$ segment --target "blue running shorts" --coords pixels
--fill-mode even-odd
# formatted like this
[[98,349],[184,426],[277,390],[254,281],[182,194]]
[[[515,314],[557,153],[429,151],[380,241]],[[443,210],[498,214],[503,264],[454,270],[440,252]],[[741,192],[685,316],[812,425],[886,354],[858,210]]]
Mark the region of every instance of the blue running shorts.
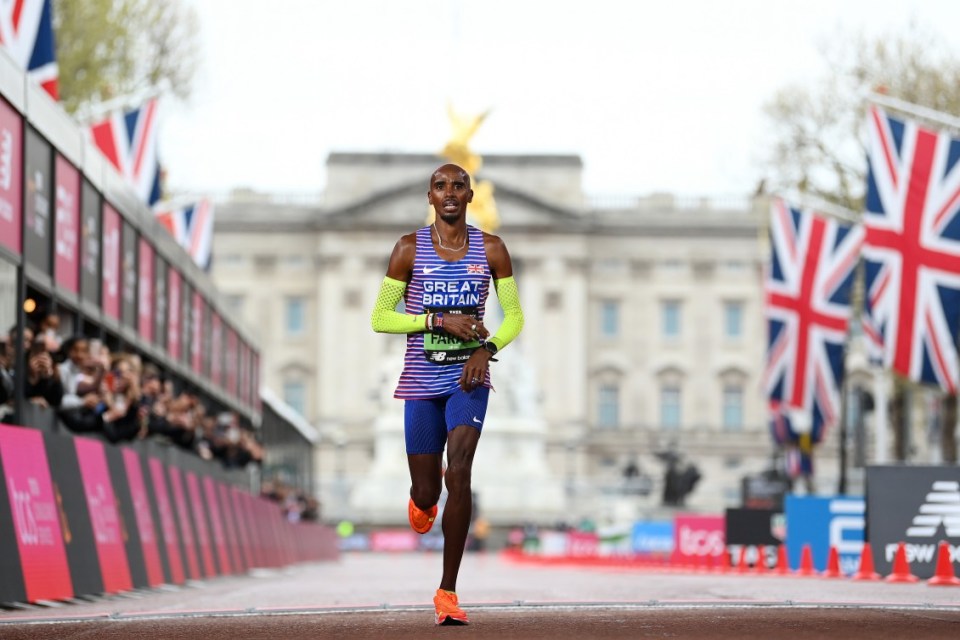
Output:
[[406,400],[404,409],[405,417],[405,436],[407,455],[442,453],[445,447],[448,432],[458,426],[469,425],[481,431],[488,404],[489,388],[480,387],[468,393],[458,389],[449,395],[423,400]]

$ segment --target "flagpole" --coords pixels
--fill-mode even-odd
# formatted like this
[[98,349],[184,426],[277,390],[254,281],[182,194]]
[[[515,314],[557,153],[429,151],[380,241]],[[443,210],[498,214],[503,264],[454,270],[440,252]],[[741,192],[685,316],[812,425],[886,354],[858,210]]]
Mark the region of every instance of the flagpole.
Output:
[[873,367],[875,440],[875,448],[874,463],[879,464],[884,464],[888,462],[889,441],[888,434],[888,413],[887,382],[884,377],[884,369],[880,366]]
[[960,132],[960,118],[955,117],[945,113],[886,95],[871,92],[867,94],[867,99],[877,105],[900,111],[907,114],[922,118],[941,126]]

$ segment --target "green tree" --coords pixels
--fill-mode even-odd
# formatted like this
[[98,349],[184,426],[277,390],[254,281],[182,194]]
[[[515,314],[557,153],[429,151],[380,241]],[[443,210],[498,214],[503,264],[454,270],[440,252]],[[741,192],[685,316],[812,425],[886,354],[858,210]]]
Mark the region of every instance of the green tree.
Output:
[[767,182],[774,191],[795,189],[857,211],[862,208],[865,182],[865,132],[866,94],[878,89],[893,97],[951,114],[960,113],[960,61],[934,35],[912,24],[903,35],[874,38],[837,34],[822,51],[828,72],[816,86],[787,86],[778,91],[764,108],[773,127],[772,150],[767,167]]
[[181,0],[54,0],[54,25],[60,74],[59,87],[62,103],[69,113],[80,114],[105,101],[131,99],[158,94],[172,95],[182,99],[189,98],[199,57],[197,16],[193,9],[184,5]]

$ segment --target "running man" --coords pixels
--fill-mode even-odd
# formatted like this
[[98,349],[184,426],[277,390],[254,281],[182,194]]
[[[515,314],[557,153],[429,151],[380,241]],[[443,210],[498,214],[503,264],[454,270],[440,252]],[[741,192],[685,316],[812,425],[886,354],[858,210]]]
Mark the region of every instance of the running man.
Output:
[[[442,523],[444,539],[443,574],[434,598],[437,624],[468,624],[467,614],[459,607],[456,584],[471,517],[471,468],[485,417],[490,386],[489,361],[519,334],[524,321],[509,254],[502,240],[466,224],[466,210],[473,197],[469,175],[461,167],[448,163],[436,169],[430,180],[428,202],[436,212],[435,222],[401,238],[394,247],[370,322],[375,332],[408,334],[405,363],[394,397],[405,400],[405,438],[411,482],[408,516],[412,528],[422,535],[432,528],[444,479],[448,493]],[[504,312],[504,322],[493,337],[483,324],[485,307],[491,277]],[[405,302],[405,314],[394,311],[402,297]],[[448,466],[443,473],[442,456],[446,445]]]

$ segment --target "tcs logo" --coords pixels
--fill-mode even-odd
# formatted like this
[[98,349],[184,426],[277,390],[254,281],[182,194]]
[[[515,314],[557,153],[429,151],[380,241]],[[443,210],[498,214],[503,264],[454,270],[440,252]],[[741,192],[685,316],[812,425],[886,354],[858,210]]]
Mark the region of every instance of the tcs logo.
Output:
[[695,529],[685,525],[681,525],[678,532],[678,549],[681,555],[690,556],[719,556],[724,552],[725,548],[724,532],[720,530],[713,530]]

